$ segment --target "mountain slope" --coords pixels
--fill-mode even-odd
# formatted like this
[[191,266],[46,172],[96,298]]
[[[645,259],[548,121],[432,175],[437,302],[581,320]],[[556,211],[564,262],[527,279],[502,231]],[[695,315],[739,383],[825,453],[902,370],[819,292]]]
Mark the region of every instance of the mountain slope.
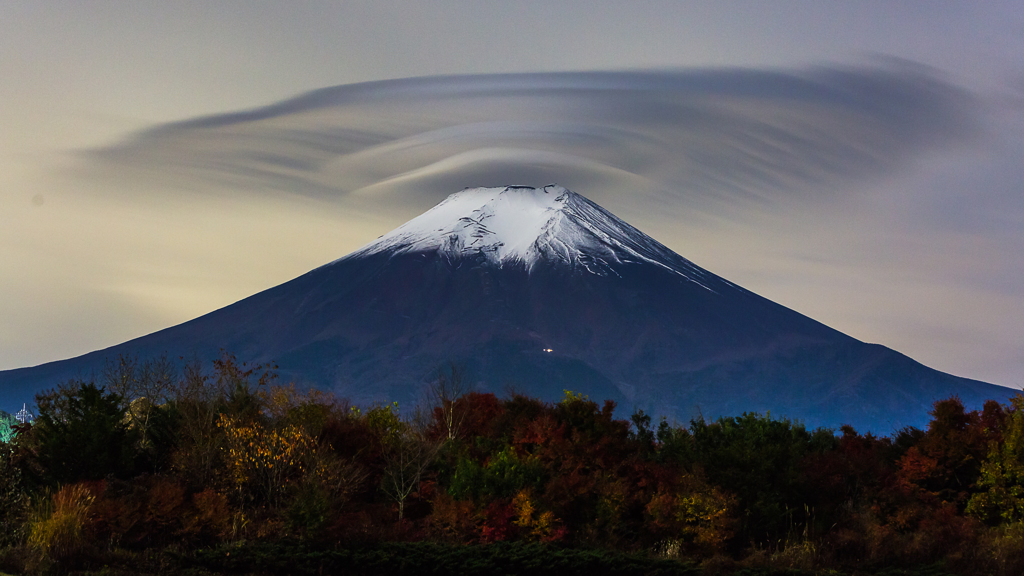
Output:
[[284,378],[332,389],[358,403],[394,398],[404,405],[415,402],[421,388],[446,361],[462,365],[477,389],[503,393],[508,387],[553,401],[567,389],[618,402],[624,412],[637,408],[678,420],[759,411],[799,418],[811,425],[851,424],[885,434],[902,425],[923,425],[933,400],[959,394],[969,405],[1008,397],[1011,390],[938,372],[886,348],[863,343],[739,287],[691,263],[583,197],[557,186],[467,189],[357,251],[291,281],[184,324],[76,359],[0,373],[4,406],[55,379],[98,369],[104,358],[125,352],[148,356],[162,353],[213,358],[224,348],[247,360],[278,362]]

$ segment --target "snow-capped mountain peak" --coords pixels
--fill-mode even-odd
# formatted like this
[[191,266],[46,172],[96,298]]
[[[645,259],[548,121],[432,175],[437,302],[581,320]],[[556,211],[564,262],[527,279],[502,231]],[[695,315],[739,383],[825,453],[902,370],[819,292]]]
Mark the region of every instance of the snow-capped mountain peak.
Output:
[[461,255],[482,254],[492,261],[528,260],[535,241],[550,229],[573,194],[561,187],[550,186],[542,188],[513,187],[466,189],[451,195],[433,208],[382,237],[358,252],[368,254],[385,251],[400,252],[426,252],[439,251]]
[[556,184],[540,188],[517,186],[466,189],[451,195],[430,210],[406,223],[349,256],[356,257],[385,252],[393,254],[414,253],[437,253],[451,259],[462,258],[483,259],[497,265],[523,265],[530,271],[539,261],[560,262],[579,270],[601,275],[617,275],[613,265],[645,261],[667,269],[701,285],[708,273],[584,197]]
[[580,195],[555,186],[464,190],[351,255],[186,323],[74,359],[0,373],[0,407],[12,405],[57,382],[102,369],[111,356],[217,359],[227,350],[238,351],[242,360],[277,365],[287,381],[328,388],[363,405],[394,399],[415,404],[425,384],[447,366],[466,367],[466,380],[479,392],[499,392],[511,383],[523,394],[555,402],[566,388],[679,421],[766,410],[819,426],[843,422],[878,433],[921,422],[933,401],[955,394],[972,406],[1009,397],[1008,389],[939,373],[881,346],[865,344],[704,271]]

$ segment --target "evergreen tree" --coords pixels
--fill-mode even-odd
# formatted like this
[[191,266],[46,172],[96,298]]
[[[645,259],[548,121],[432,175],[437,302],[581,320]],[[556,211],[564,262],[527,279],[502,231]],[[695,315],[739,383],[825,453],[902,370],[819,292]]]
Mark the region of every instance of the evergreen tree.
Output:
[[77,388],[66,389],[66,402],[40,402],[38,416],[32,430],[37,446],[36,458],[44,483],[68,483],[83,480],[96,480],[108,476],[127,477],[133,471],[134,433],[129,427],[123,410],[121,397],[91,383],[79,382]]

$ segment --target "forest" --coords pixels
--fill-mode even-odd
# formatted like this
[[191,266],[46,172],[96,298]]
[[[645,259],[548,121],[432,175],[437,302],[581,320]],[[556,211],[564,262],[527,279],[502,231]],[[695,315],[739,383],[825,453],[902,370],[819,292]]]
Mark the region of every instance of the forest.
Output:
[[31,423],[3,422],[10,430],[0,444],[0,571],[39,574],[220,573],[373,574],[648,574],[1011,575],[1024,573],[1024,396],[970,411],[955,397],[935,402],[927,429],[904,428],[879,437],[844,426],[811,430],[786,418],[751,413],[686,423],[656,421],[641,411],[618,414],[615,405],[566,390],[561,401],[550,404],[509,390],[503,397],[472,391],[455,365],[439,371],[416,408],[387,403],[359,407],[327,393],[278,383],[273,366],[248,365],[227,354],[210,364],[124,357],[112,360],[94,380],[71,380],[36,396],[35,418]]

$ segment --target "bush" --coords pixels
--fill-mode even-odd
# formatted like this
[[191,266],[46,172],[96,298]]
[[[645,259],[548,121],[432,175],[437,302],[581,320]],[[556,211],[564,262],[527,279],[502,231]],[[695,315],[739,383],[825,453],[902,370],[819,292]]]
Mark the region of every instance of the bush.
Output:
[[60,489],[50,497],[43,497],[33,511],[29,524],[28,546],[39,555],[39,559],[43,565],[53,562],[64,562],[74,559],[86,548],[90,536],[86,529],[91,507],[95,498],[90,490],[84,484],[74,484]]
[[964,573],[985,574],[989,576],[1016,576],[1024,573],[1024,522],[1018,522],[990,529],[979,538],[976,554],[965,562]]

